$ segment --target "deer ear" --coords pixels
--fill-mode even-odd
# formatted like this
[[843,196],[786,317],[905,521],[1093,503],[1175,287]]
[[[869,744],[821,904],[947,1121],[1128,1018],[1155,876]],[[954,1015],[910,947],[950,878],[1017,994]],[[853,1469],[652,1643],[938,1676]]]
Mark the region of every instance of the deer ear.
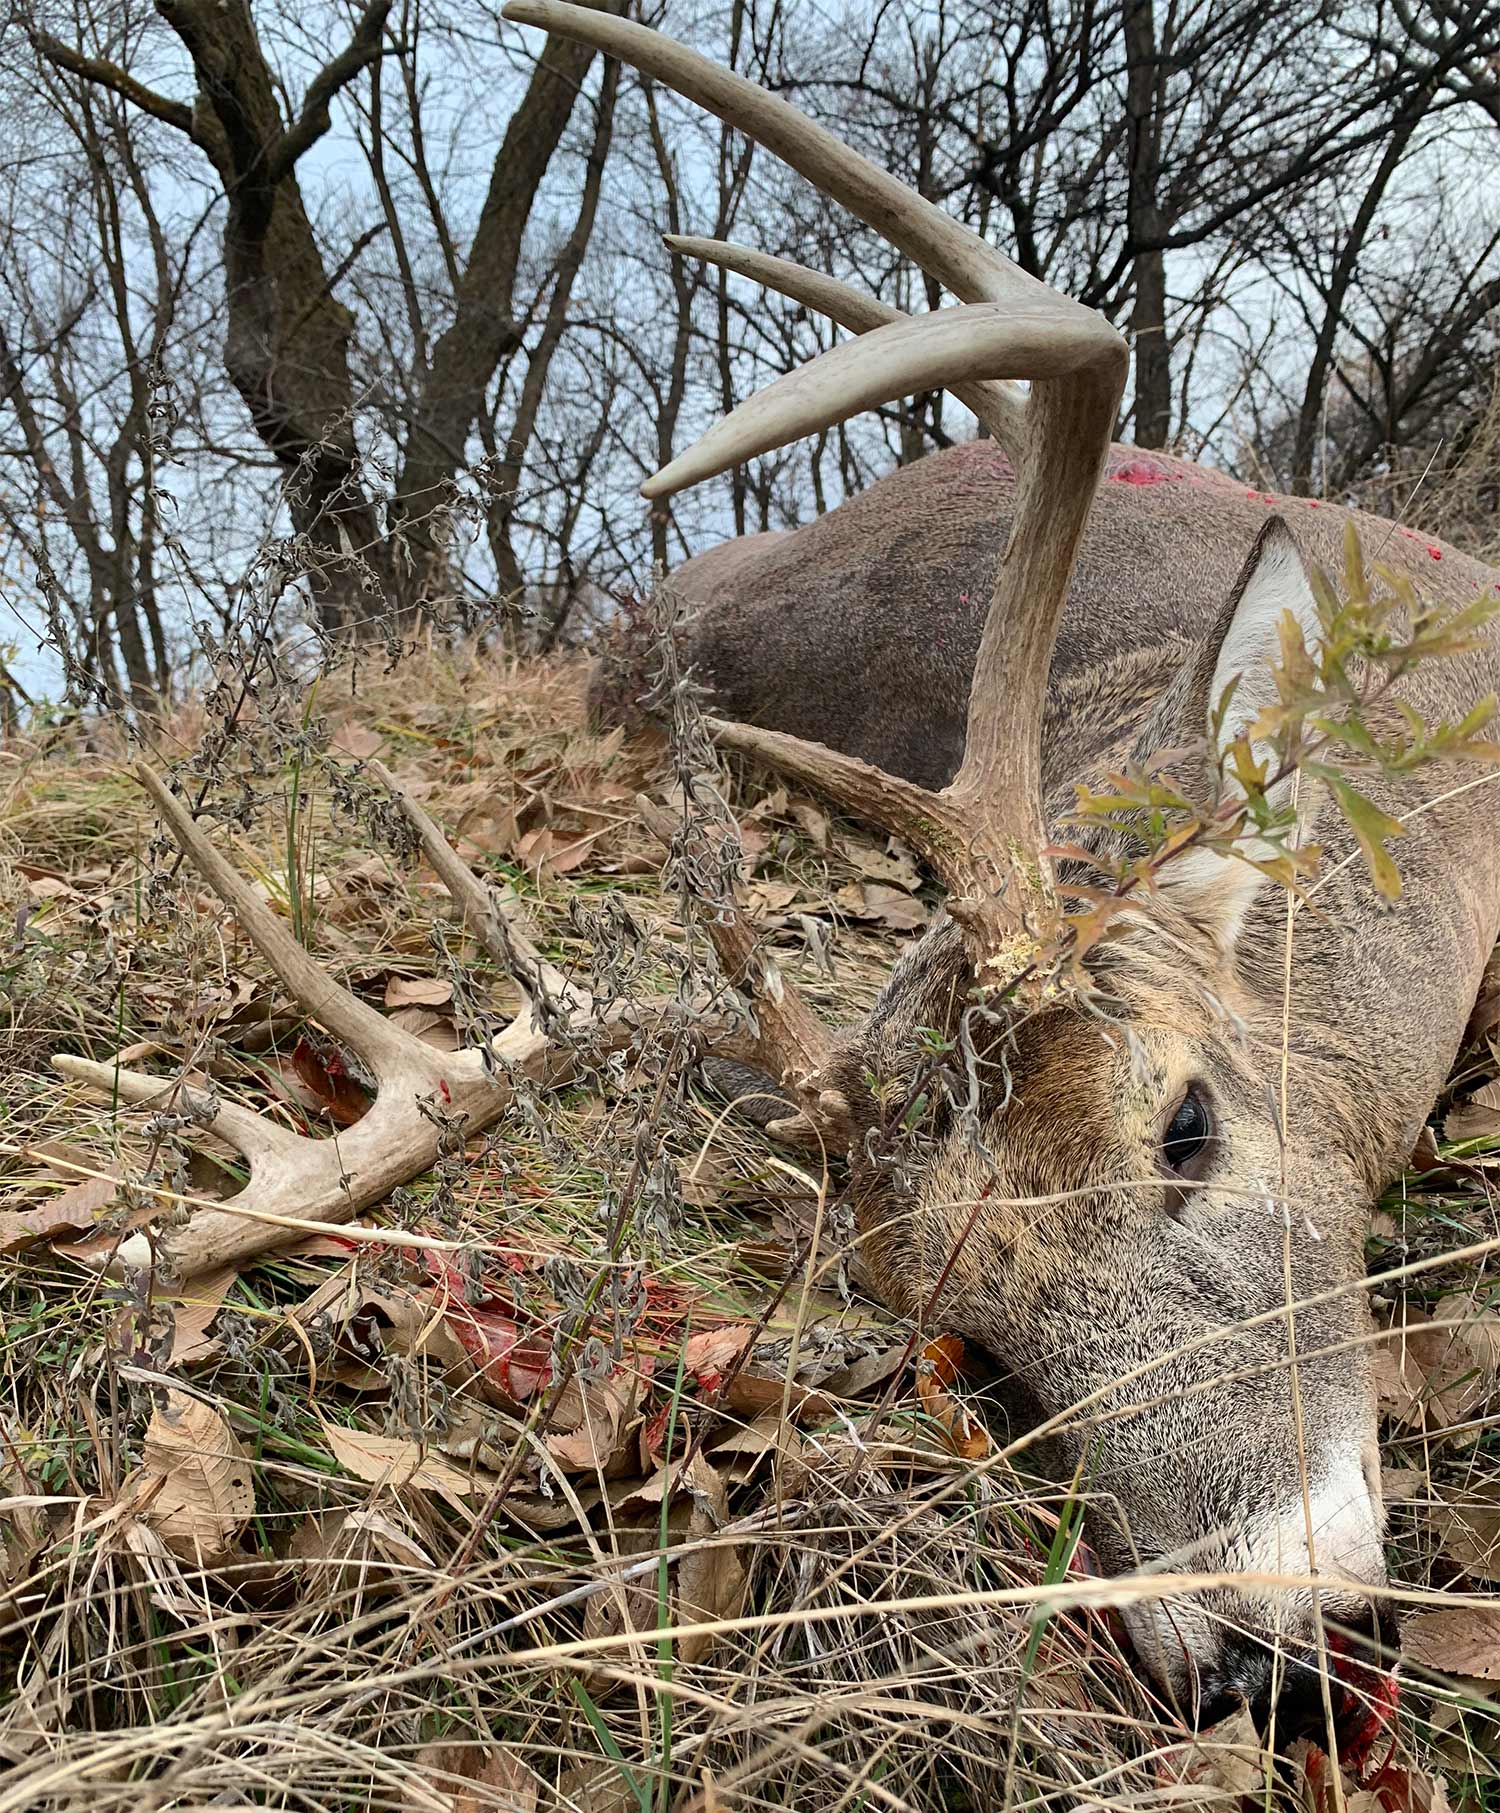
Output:
[[1285,612],[1291,614],[1309,645],[1319,631],[1316,601],[1300,551],[1283,518],[1274,515],[1261,530],[1205,644],[1199,670],[1207,675],[1202,695],[1203,726],[1212,734],[1214,714],[1228,685],[1237,683],[1220,732],[1220,754],[1277,696],[1272,672],[1281,655],[1280,625]]
[[[1226,688],[1235,683],[1230,705],[1217,732],[1218,748],[1209,754],[1218,757],[1277,695],[1272,670],[1281,657],[1281,618],[1289,611],[1310,645],[1318,630],[1316,601],[1300,551],[1283,518],[1268,519],[1202,646],[1186,692],[1187,713],[1183,728],[1189,738],[1215,737],[1214,719]],[[1232,949],[1253,899],[1268,881],[1249,863],[1205,851],[1188,853],[1163,865],[1160,884],[1171,900],[1208,926],[1225,950]],[[1290,777],[1270,794],[1278,805],[1292,784]]]

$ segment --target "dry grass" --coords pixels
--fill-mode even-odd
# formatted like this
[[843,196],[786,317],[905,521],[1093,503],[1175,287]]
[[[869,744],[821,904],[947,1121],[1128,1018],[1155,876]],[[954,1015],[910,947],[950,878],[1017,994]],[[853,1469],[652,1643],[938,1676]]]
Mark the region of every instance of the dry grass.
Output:
[[[418,1239],[406,1250],[311,1241],[229,1277],[146,1295],[43,1243],[0,1260],[4,1525],[0,1810],[231,1807],[481,1809],[964,1809],[1236,1802],[1255,1770],[1217,1732],[1195,1747],[1138,1679],[1101,1611],[1046,1608],[1045,1589],[1076,1579],[1077,1503],[1014,1472],[995,1443],[976,1465],[957,1460],[904,1361],[908,1333],[842,1283],[841,1230],[820,1214],[819,1181],[726,1119],[662,1051],[519,1112],[375,1218]],[[226,844],[332,970],[439,1041],[505,1020],[514,990],[459,929],[436,878],[380,850],[356,762],[379,749],[478,866],[523,893],[557,962],[587,974],[595,958],[576,909],[624,903],[641,933],[633,977],[669,985],[685,943],[631,800],[664,780],[656,752],[583,729],[580,672],[428,654],[388,676],[325,679],[300,750],[268,736]],[[13,934],[0,963],[5,1211],[54,1205],[91,1173],[117,1178],[94,1203],[106,1228],[159,1208],[161,1187],[200,1197],[233,1188],[231,1156],[193,1126],[115,1115],[54,1079],[46,1055],[136,1048],[166,1076],[182,1051],[219,1086],[308,1131],[351,1090],[209,897],[161,850],[114,733],[59,731],[12,743],[0,758],[0,881]],[[747,791],[737,803],[779,959],[830,1020],[867,1002],[901,936],[861,913],[882,902],[884,852],[803,801]],[[1420,1587],[1484,1586],[1432,1509],[1498,1492],[1500,1392],[1470,1351],[1412,1338],[1411,1366],[1389,1384],[1399,1578]],[[1481,1137],[1398,1192],[1372,1241],[1372,1268],[1395,1268],[1497,1233],[1488,1194],[1500,1141]],[[247,1469],[254,1504],[184,1536],[152,1495],[154,1419],[186,1406]],[[1494,1720],[1458,1708],[1489,1689],[1473,1682],[1409,1696],[1399,1755],[1417,1767],[1439,1761],[1466,1804],[1496,1808]],[[571,1415],[454,1349],[452,1327],[506,1308],[539,1354],[595,1350]],[[1484,1330],[1486,1275],[1471,1264],[1424,1271],[1384,1291],[1388,1315],[1463,1296]],[[206,721],[195,707],[156,737],[162,763],[196,746]],[[750,1329],[759,1343],[737,1380],[731,1359]]]

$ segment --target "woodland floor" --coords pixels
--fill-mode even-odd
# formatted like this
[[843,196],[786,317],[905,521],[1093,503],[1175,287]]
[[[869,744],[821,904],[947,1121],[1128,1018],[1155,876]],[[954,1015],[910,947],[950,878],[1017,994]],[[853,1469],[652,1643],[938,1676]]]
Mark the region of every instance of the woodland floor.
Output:
[[[1369,1244],[1380,1315],[1398,1329],[1383,1358],[1393,1578],[1412,1590],[1401,1712],[1387,1769],[1336,1782],[1318,1753],[1268,1768],[1244,1724],[1190,1741],[1119,1649],[1108,1614],[1065,1599],[1079,1573],[1077,1497],[1022,1476],[957,1355],[889,1319],[844,1276],[845,1234],[823,1180],[733,1121],[662,1048],[514,1112],[364,1223],[412,1237],[402,1246],[333,1230],[176,1290],[122,1284],[89,1263],[175,1193],[201,1199],[234,1188],[230,1155],[199,1128],[97,1104],[49,1070],[52,1051],[129,1058],[170,1078],[183,1054],[220,1089],[300,1131],[334,1136],[365,1108],[357,1065],[306,1026],[213,898],[163,844],[120,735],[41,730],[0,750],[0,1523],[0,1812],[228,1807],[718,1813],[761,1807],[961,1809],[1226,1804],[1500,1809],[1500,1539],[1500,1293],[1490,1259],[1449,1262],[1446,1253],[1500,1235],[1500,1103],[1493,1026],[1482,1023],[1412,1172],[1384,1203]],[[246,810],[213,834],[312,950],[360,995],[447,1050],[514,1011],[515,989],[465,933],[437,878],[372,840],[362,762],[376,754],[410,784],[471,865],[524,897],[555,963],[593,979],[603,911],[615,982],[673,988],[685,955],[704,964],[633,805],[638,791],[670,796],[665,754],[584,729],[580,670],[426,652],[389,675],[329,676],[297,720],[214,697],[152,733],[152,761],[166,767],[234,723],[237,740],[208,797]],[[755,910],[784,968],[830,1020],[857,1009],[934,905],[909,858],[804,798],[739,777],[731,785]],[[1493,1610],[1443,1600],[1492,1593]]]

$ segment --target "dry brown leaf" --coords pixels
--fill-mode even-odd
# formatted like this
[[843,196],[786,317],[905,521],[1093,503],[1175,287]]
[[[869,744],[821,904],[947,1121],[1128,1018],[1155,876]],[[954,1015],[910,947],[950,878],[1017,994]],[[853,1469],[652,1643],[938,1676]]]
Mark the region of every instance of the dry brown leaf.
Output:
[[391,1023],[416,1037],[435,1049],[451,1052],[459,1049],[462,1042],[453,1016],[419,1005],[409,1005],[395,1010],[388,1017]]
[[1482,1377],[1486,1393],[1500,1376],[1500,1313],[1479,1302],[1471,1292],[1454,1292],[1441,1297],[1433,1309],[1434,1321],[1460,1324],[1453,1333]]
[[1439,1532],[1446,1550],[1471,1576],[1490,1581],[1500,1581],[1500,1484],[1476,1489],[1432,1507],[1428,1513],[1429,1520]]
[[893,930],[914,930],[925,926],[931,916],[925,902],[899,888],[881,883],[863,882],[861,886],[867,916],[875,918],[882,925]]
[[684,1201],[695,1207],[708,1207],[717,1204],[742,1179],[738,1167],[711,1149],[700,1153],[681,1175],[681,1188]]
[[754,820],[780,818],[786,816],[788,811],[788,793],[785,786],[776,785],[752,807],[747,817]]
[[624,1375],[585,1384],[571,1381],[554,1412],[554,1420],[572,1421],[576,1412],[577,1422],[569,1432],[547,1434],[547,1450],[563,1469],[617,1478],[633,1465],[633,1444],[626,1430],[635,1407],[635,1395]]
[[624,1782],[620,1771],[611,1760],[592,1761],[569,1768],[562,1774],[558,1786],[558,1806],[568,1809],[568,1813],[640,1813],[641,1802],[638,1794]]
[[731,1485],[744,1485],[754,1476],[768,1455],[778,1451],[793,1458],[801,1457],[806,1439],[792,1427],[783,1425],[778,1410],[766,1410],[714,1444],[709,1457],[724,1479]]
[[193,1622],[201,1621],[206,1609],[199,1582],[191,1582],[184,1575],[182,1562],[157,1533],[138,1517],[126,1517],[119,1527],[119,1536],[126,1550],[134,1559],[147,1584],[152,1602],[174,1615]]
[[588,859],[592,845],[590,836],[568,832],[560,832],[544,826],[528,832],[517,841],[514,854],[519,864],[544,880],[567,874],[578,868]]
[[690,1337],[683,1347],[683,1364],[685,1373],[695,1378],[702,1389],[713,1393],[720,1388],[724,1377],[735,1365],[756,1337],[756,1328],[747,1322],[705,1331]]
[[1492,1608],[1469,1607],[1421,1614],[1409,1620],[1402,1631],[1402,1655],[1406,1662],[1449,1675],[1500,1682],[1500,1603]]
[[941,1429],[948,1445],[956,1455],[965,1460],[979,1459],[989,1454],[991,1446],[989,1435],[983,1424],[974,1419],[952,1391],[960,1375],[964,1356],[963,1343],[957,1336],[942,1335],[926,1343],[918,1358],[916,1378],[918,1396],[924,1410]]
[[760,922],[777,918],[789,908],[801,891],[798,884],[774,879],[758,879],[746,890],[746,905],[751,914]]
[[1450,1110],[1443,1122],[1445,1136],[1450,1142],[1492,1137],[1500,1133],[1500,1081],[1493,1081],[1484,1085],[1467,1100]]
[[359,760],[364,760],[378,753],[385,744],[386,738],[381,733],[351,722],[344,722],[335,732],[330,740],[330,746],[332,750]]
[[[724,1479],[706,1455],[696,1450],[685,1463],[676,1461],[621,1497],[617,1506],[618,1515],[643,1519],[636,1531],[617,1531],[646,1553],[656,1546],[662,1497],[670,1493],[669,1542],[700,1541],[704,1543],[673,1564],[672,1622],[682,1626],[738,1616],[747,1583],[739,1542],[712,1540],[728,1521],[727,1493]],[[656,1581],[647,1579],[621,1596],[598,1594],[593,1616],[600,1629],[632,1627],[647,1633],[657,1622]],[[715,1641],[708,1634],[676,1639],[676,1655],[686,1663],[701,1660]]]
[[920,899],[898,887],[883,883],[862,881],[849,884],[837,892],[836,902],[851,918],[878,923],[892,930],[913,930],[926,925],[930,917],[929,909]]
[[411,1006],[440,1007],[451,1002],[453,993],[451,981],[433,977],[408,977],[392,975],[387,981],[384,998],[385,1006],[392,1009]]
[[28,879],[28,890],[33,900],[38,902],[79,900],[83,896],[61,875],[39,873]]
[[1229,1806],[1244,1797],[1261,1797],[1265,1784],[1264,1772],[1266,1749],[1248,1707],[1217,1723],[1197,1741],[1168,1752],[1162,1760],[1162,1774],[1168,1781],[1211,1791]]
[[895,839],[890,839],[885,852],[857,838],[840,839],[834,847],[868,881],[891,884],[908,892],[914,892],[921,886],[921,875],[910,853]]
[[227,1267],[192,1278],[169,1299],[173,1315],[173,1341],[169,1361],[174,1365],[182,1365],[204,1360],[216,1350],[217,1343],[209,1338],[207,1330],[221,1308],[238,1275],[236,1268]]
[[860,1358],[832,1372],[819,1382],[821,1390],[831,1397],[842,1399],[859,1399],[874,1386],[887,1380],[903,1362],[907,1353],[907,1343],[898,1341]]
[[1488,1395],[1494,1376],[1476,1357],[1467,1332],[1469,1301],[1462,1298],[1465,1328],[1436,1326],[1434,1318],[1406,1303],[1396,1308],[1388,1340],[1378,1343],[1372,1358],[1381,1411],[1406,1426],[1451,1434],[1455,1439],[1476,1439],[1478,1429],[1461,1429]]
[[450,1813],[534,1813],[538,1805],[538,1780],[513,1751],[497,1745],[459,1743],[449,1739],[427,1745],[417,1754],[416,1763],[429,1793],[411,1799],[412,1808],[429,1808],[431,1798],[446,1806]]
[[1431,1491],[1431,1482],[1428,1474],[1421,1468],[1383,1468],[1381,1475],[1382,1498],[1387,1505],[1420,1501],[1428,1497]]
[[[700,1452],[688,1463],[683,1482],[693,1497],[687,1533],[690,1540],[703,1540],[705,1546],[685,1554],[677,1568],[674,1620],[685,1625],[736,1617],[742,1608],[748,1578],[741,1558],[742,1544],[717,1538],[728,1518],[727,1495],[723,1478]],[[708,1633],[676,1639],[676,1654],[685,1663],[701,1661],[716,1641]]]
[[399,1577],[415,1572],[432,1572],[437,1564],[419,1541],[380,1509],[369,1507],[352,1511],[327,1513],[321,1517],[308,1517],[296,1532],[288,1549],[288,1559],[316,1564],[316,1584],[342,1586],[356,1571],[363,1582],[373,1573]]
[[398,1488],[413,1486],[459,1501],[488,1494],[497,1482],[493,1475],[461,1469],[407,1438],[387,1436],[324,1422],[323,1430],[331,1452],[348,1473],[375,1486]]
[[788,809],[789,815],[817,850],[824,851],[829,847],[829,818],[821,809],[809,801],[792,801]]
[[182,1389],[167,1388],[164,1401],[153,1413],[144,1441],[144,1466],[138,1478],[137,1497],[140,1518],[180,1557],[213,1567],[233,1555],[237,1538],[255,1509],[252,1472],[248,1454],[218,1410]]
[[0,1211],[0,1255],[8,1256],[44,1241],[63,1236],[72,1236],[92,1231],[100,1214],[113,1202],[119,1187],[118,1179],[89,1177],[32,1208]]

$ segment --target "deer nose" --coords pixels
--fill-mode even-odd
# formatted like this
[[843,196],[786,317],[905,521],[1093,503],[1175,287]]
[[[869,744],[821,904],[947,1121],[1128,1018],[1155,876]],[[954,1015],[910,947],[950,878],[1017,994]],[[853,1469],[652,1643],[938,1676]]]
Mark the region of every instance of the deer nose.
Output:
[[1202,1731],[1247,1705],[1262,1737],[1274,1734],[1278,1748],[1301,1737],[1316,1737],[1325,1732],[1330,1715],[1336,1725],[1375,1697],[1378,1681],[1399,1655],[1399,1629],[1394,1609],[1379,1603],[1329,1633],[1325,1643],[1331,1667],[1325,1682],[1315,1647],[1277,1651],[1273,1643],[1246,1634],[1227,1645],[1215,1672],[1201,1681],[1196,1708],[1196,1726]]
[[1286,1659],[1281,1670],[1280,1689],[1273,1702],[1271,1682],[1250,1704],[1256,1728],[1264,1737],[1273,1733],[1278,1748],[1304,1737],[1325,1735],[1330,1713],[1335,1724],[1343,1718],[1347,1696],[1345,1686],[1331,1675],[1325,1680],[1313,1651]]
[[[1316,1736],[1327,1724],[1323,1682],[1315,1652],[1276,1655],[1265,1643],[1248,1641],[1231,1646],[1222,1658],[1218,1672],[1201,1681],[1194,1710],[1197,1729],[1205,1731],[1248,1705],[1257,1730],[1264,1737],[1273,1731],[1278,1747],[1304,1736]],[[1326,1686],[1335,1722],[1343,1715],[1345,1696],[1344,1686],[1331,1676]]]

